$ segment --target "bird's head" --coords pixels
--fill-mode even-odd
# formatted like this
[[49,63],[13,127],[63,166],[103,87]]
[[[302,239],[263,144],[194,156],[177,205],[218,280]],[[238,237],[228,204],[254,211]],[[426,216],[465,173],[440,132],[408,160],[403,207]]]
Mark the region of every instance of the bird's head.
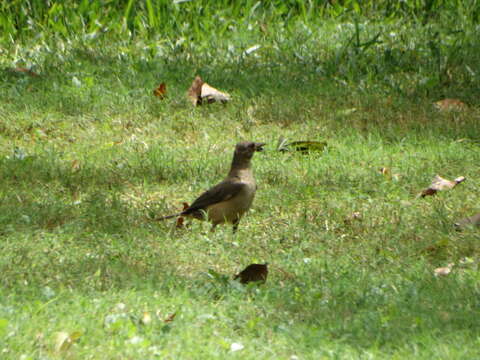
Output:
[[250,142],[241,142],[236,145],[235,151],[235,155],[240,157],[249,159],[252,158],[254,153],[258,151],[263,151],[263,147],[266,143]]

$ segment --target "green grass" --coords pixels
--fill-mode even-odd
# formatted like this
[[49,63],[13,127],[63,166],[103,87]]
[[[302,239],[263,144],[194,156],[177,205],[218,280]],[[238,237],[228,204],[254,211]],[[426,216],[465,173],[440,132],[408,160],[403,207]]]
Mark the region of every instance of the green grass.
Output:
[[[26,33],[13,40],[2,37],[0,67],[31,66],[41,76],[31,77],[5,70],[0,73],[0,340],[0,359],[225,359],[371,359],[473,359],[479,357],[479,234],[475,228],[456,233],[451,223],[479,211],[477,181],[480,174],[478,84],[479,45],[472,22],[458,23],[463,30],[454,34],[442,17],[428,25],[392,18],[376,21],[343,17],[316,22],[304,14],[289,20],[274,13],[265,33],[257,16],[247,21],[236,7],[237,29],[205,34],[199,30],[184,38],[172,28],[162,36],[144,32],[122,38],[120,30],[88,36],[89,31],[63,35],[48,27],[35,38]],[[210,234],[208,223],[194,222],[186,229],[175,229],[173,221],[158,223],[151,217],[173,213],[226,175],[235,143],[241,140],[267,141],[266,152],[254,155],[254,168],[259,187],[252,211],[243,219],[236,236],[225,226]],[[212,85],[233,95],[230,104],[193,108],[184,95],[197,73]],[[270,263],[269,278],[264,286],[242,286],[231,280],[232,275],[253,262]],[[295,140],[327,141],[327,150],[309,155],[276,152],[275,145],[280,135]],[[468,180],[456,188],[425,199],[414,199],[436,174],[452,179],[463,174]],[[431,104],[444,97],[460,98],[470,106],[464,112],[440,113]],[[81,335],[67,350],[55,351],[58,332]],[[162,80],[167,84],[168,98],[160,102],[151,92]],[[448,277],[435,278],[432,271],[453,261],[456,265]],[[377,170],[385,166],[399,176],[389,180]],[[344,221],[354,212],[362,213],[362,221]],[[258,43],[262,47],[248,56],[244,51]],[[244,349],[231,353],[232,342],[242,344]],[[143,325],[144,312],[148,312],[153,320]],[[156,25],[156,18],[140,13]],[[173,322],[163,321],[175,312]]]

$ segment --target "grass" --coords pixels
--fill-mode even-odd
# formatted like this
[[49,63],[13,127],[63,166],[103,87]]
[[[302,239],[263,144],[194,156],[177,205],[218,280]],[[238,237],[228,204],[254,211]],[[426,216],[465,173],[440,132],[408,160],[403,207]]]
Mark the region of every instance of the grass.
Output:
[[[478,75],[469,73],[478,66],[478,42],[465,24],[464,32],[452,35],[441,21],[426,26],[397,20],[383,22],[328,20],[321,24],[298,21],[281,22],[281,16],[264,32],[255,18],[232,31],[190,40],[168,33],[162,38],[144,34],[123,39],[117,33],[60,35],[49,28],[34,38],[3,39],[1,67],[30,66],[42,76],[36,78],[3,70],[0,91],[0,347],[1,359],[24,359],[253,358],[270,359],[367,358],[470,359],[478,357],[479,230],[454,231],[454,220],[478,212],[477,179],[480,171],[478,89]],[[240,140],[267,141],[266,152],[255,155],[254,167],[259,187],[252,211],[243,219],[236,236],[225,226],[210,234],[208,224],[194,221],[188,229],[175,229],[173,222],[157,223],[150,218],[174,212],[226,175],[235,143]],[[184,94],[197,73],[212,85],[233,95],[234,102],[192,109]],[[244,287],[230,280],[233,274],[253,262],[271,263],[267,285]],[[280,135],[293,140],[320,140],[329,143],[325,152],[307,155],[274,151]],[[449,179],[464,175],[468,180],[454,189],[419,201],[415,197],[437,173]],[[460,98],[470,106],[464,112],[441,113],[431,103],[444,97]],[[449,277],[435,278],[432,271],[453,261],[456,265]],[[161,81],[167,82],[168,98],[160,102],[151,92]],[[61,332],[69,333],[76,340],[58,349]],[[377,171],[383,166],[400,175],[391,179]],[[345,221],[354,212],[362,213],[362,221]],[[258,43],[262,48],[248,55],[244,51]],[[244,345],[242,350],[231,352],[233,342]]]

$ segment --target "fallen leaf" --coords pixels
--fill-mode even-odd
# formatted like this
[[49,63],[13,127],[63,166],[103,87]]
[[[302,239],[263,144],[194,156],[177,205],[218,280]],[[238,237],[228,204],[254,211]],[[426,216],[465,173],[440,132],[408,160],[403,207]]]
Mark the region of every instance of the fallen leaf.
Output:
[[201,105],[205,103],[209,104],[215,102],[220,102],[224,103],[231,100],[231,98],[229,94],[220,91],[211,86],[203,81],[200,76],[196,76],[191,86],[187,92],[188,97],[194,106]]
[[81,336],[82,334],[79,332],[74,332],[70,334],[67,332],[61,331],[63,332],[57,332],[55,335],[55,351],[58,352],[62,352],[68,350],[72,344],[78,340]]
[[459,111],[467,109],[467,105],[458,99],[447,98],[442,100],[438,101],[433,104],[435,108],[436,108],[440,111]]
[[172,322],[175,318],[176,317],[176,313],[173,313],[169,315],[164,321],[166,323]]
[[75,172],[79,170],[80,168],[80,164],[79,160],[76,160],[76,159],[72,161],[71,166],[72,172]]
[[141,322],[143,325],[147,325],[151,323],[152,319],[152,318],[149,312],[145,311],[142,316],[141,321]]
[[430,196],[436,194],[437,191],[442,191],[450,189],[452,189],[457,185],[462,182],[466,180],[466,178],[462,176],[457,178],[453,181],[449,180],[443,178],[438,175],[436,175],[433,180],[430,186],[426,189],[421,192],[417,197],[422,197]]
[[336,113],[337,116],[347,116],[356,112],[358,110],[355,108],[352,108],[348,109],[338,110]]
[[234,276],[234,280],[238,279],[242,284],[246,284],[250,282],[261,282],[265,283],[267,279],[268,273],[268,266],[267,268],[268,263],[263,264],[250,264],[243,270],[239,273]]
[[163,81],[153,92],[154,96],[158,97],[161,100],[165,98],[166,96],[167,91],[166,89],[166,85]]
[[[176,228],[183,228],[184,224],[185,218],[181,216],[179,216],[176,221]],[[182,212],[188,209],[189,208],[189,204],[187,202],[183,202],[183,208]]]
[[352,214],[345,218],[344,222],[345,224],[349,224],[353,222],[354,221],[362,221],[362,216],[360,212],[353,212]]
[[9,70],[14,73],[23,74],[33,77],[37,77],[41,76],[30,69],[29,69],[22,67],[18,67],[10,69]]
[[480,213],[478,213],[474,215],[466,218],[464,218],[458,221],[454,224],[457,229],[460,229],[471,226],[480,226]]
[[442,276],[446,276],[450,274],[454,265],[454,263],[450,263],[445,267],[440,267],[435,269],[434,271],[434,275],[437,277]]
[[396,173],[392,173],[390,168],[386,167],[383,167],[379,169],[379,172],[388,180],[393,180],[391,179],[398,181],[401,175]]
[[181,216],[177,218],[175,227],[178,228],[183,228],[184,226],[184,217],[181,217]]
[[311,141],[299,141],[287,142],[287,139],[280,137],[277,143],[277,151],[283,152],[290,151],[299,151],[304,154],[314,151],[323,151],[327,146],[327,142]]
[[230,347],[231,352],[234,352],[239,351],[243,349],[244,349],[244,345],[240,343],[232,343]]

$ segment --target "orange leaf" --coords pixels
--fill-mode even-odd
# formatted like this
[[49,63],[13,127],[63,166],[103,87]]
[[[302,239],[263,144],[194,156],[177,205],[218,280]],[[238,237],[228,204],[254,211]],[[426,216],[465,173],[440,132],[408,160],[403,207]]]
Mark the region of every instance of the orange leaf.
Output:
[[438,110],[443,111],[459,111],[467,109],[467,105],[458,99],[447,98],[442,100],[441,100],[434,103],[434,105]]
[[158,97],[161,100],[165,98],[166,96],[167,91],[166,89],[166,85],[163,81],[153,92],[154,96]]

